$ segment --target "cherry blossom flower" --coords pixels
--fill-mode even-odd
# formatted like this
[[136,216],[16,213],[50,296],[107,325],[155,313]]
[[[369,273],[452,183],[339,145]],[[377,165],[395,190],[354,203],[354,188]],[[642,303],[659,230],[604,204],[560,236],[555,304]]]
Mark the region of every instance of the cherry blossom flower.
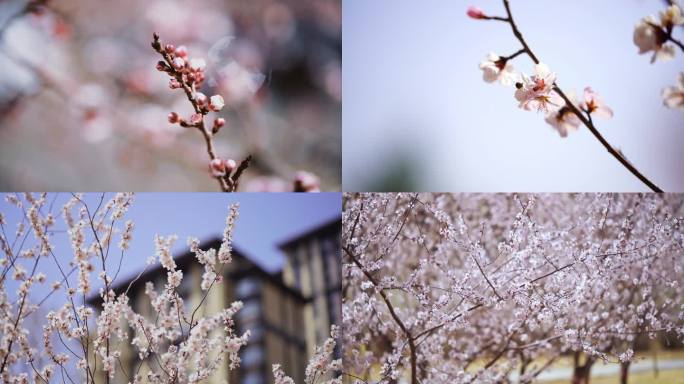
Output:
[[546,64],[540,63],[535,65],[534,70],[534,75],[531,76],[523,75],[522,82],[516,83],[515,99],[519,101],[519,107],[526,110],[534,110],[546,112],[555,108],[561,107],[564,103],[562,98],[553,91],[554,83],[556,79],[555,73],[551,72]]
[[651,64],[658,60],[664,61],[671,60],[675,55],[675,47],[671,44],[666,44],[667,38],[667,34],[658,25],[656,18],[652,16],[647,16],[636,25],[633,37],[633,41],[639,49],[639,54],[644,54],[652,51]]
[[684,25],[684,16],[678,4],[674,3],[667,7],[665,11],[660,11],[660,18],[661,26],[667,30],[677,25]]
[[498,80],[501,84],[507,86],[515,83],[520,80],[520,76],[514,69],[512,65],[506,58],[499,56],[492,52],[488,54],[486,59],[480,63],[479,68],[483,70],[483,78],[486,82],[491,83]]
[[215,112],[217,112],[221,110],[224,106],[225,105],[223,97],[219,95],[215,95],[210,98],[209,103],[209,109]]
[[673,86],[667,87],[663,90],[662,94],[663,100],[664,105],[670,108],[675,108],[684,109],[684,71],[678,75],[678,79],[677,83]]
[[[555,110],[551,110],[549,114],[546,116],[545,121],[558,131],[561,137],[567,137],[568,133],[573,131],[577,131],[582,121],[577,116],[567,105],[563,105],[563,107]],[[569,92],[567,96],[575,105],[577,101],[574,92]]]
[[584,101],[580,104],[580,108],[584,110],[590,114],[598,116],[604,118],[613,118],[613,112],[603,101],[599,94],[598,94],[591,89],[591,87],[586,87],[584,90]]

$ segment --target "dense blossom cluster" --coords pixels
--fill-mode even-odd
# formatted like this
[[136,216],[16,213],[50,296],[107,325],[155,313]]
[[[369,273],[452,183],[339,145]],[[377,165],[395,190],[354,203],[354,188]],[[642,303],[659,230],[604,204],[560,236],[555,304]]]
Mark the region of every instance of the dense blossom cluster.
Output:
[[[498,82],[505,86],[515,84],[514,96],[520,108],[529,111],[544,112],[545,121],[555,129],[561,137],[567,137],[568,133],[576,130],[583,124],[606,150],[630,172],[656,193],[663,191],[638,170],[632,163],[627,160],[622,152],[611,145],[598,130],[594,124],[593,117],[612,118],[613,112],[592,88],[587,86],[584,91],[582,100],[578,100],[574,93],[563,91],[557,83],[557,75],[536,56],[518,28],[511,11],[509,0],[503,0],[506,17],[490,16],[477,7],[469,7],[466,13],[468,17],[478,20],[492,20],[507,23],[521,46],[519,50],[508,56],[500,56],[494,53],[489,53],[479,66],[483,73],[483,80],[489,83]],[[680,23],[681,17],[678,6],[672,5],[661,17],[662,26],[667,29],[667,40],[678,42],[671,35],[672,28]],[[510,61],[521,55],[525,55],[534,62],[533,74],[517,73]],[[676,87],[665,90],[666,103],[677,104],[680,98]]]
[[344,366],[351,376],[370,382],[490,383],[531,382],[562,356],[575,356],[574,382],[588,382],[592,363],[619,364],[627,376],[638,342],[663,336],[663,340],[684,340],[684,270],[680,262],[684,256],[683,199],[678,195],[582,194],[524,195],[486,194],[345,194],[343,221],[343,286]]

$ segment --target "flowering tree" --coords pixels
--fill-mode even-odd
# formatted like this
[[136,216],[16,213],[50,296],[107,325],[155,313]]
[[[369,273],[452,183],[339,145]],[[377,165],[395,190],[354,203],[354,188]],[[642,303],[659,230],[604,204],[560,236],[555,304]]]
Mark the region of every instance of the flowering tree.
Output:
[[[556,74],[550,70],[532,50],[514,20],[508,0],[503,0],[506,16],[492,16],[477,7],[470,7],[466,14],[473,19],[499,21],[509,24],[513,34],[522,47],[512,54],[503,57],[492,52],[480,64],[484,80],[491,83],[497,81],[503,85],[515,84],[516,90],[514,95],[521,109],[534,110],[545,113],[545,121],[555,128],[563,138],[583,124],[614,158],[652,190],[659,193],[663,191],[642,173],[629,161],[621,151],[610,144],[599,131],[594,122],[594,117],[609,118],[613,117],[613,112],[590,86],[584,89],[583,97],[579,100],[573,93],[563,91],[558,84]],[[684,18],[678,5],[673,2],[661,15],[659,23],[654,17],[647,17],[635,27],[634,42],[639,48],[640,53],[653,52],[652,63],[657,59],[667,59],[674,56],[674,44],[684,50],[684,45],[673,36],[674,27],[684,24]],[[511,64],[511,60],[524,54],[534,62],[534,73],[530,75],[517,73]],[[683,100],[681,86],[667,88],[663,91],[664,103],[670,107],[679,106]]]
[[[5,199],[23,213],[13,237],[4,218],[0,213],[0,246],[4,255],[0,262],[0,377],[4,383],[46,383],[54,381],[80,383],[109,382],[116,377],[132,383],[200,383],[223,369],[234,369],[240,365],[239,351],[248,341],[250,330],[237,335],[233,317],[243,304],[237,301],[222,309],[214,311],[207,310],[207,298],[221,286],[224,267],[231,262],[233,228],[238,215],[238,204],[231,204],[220,249],[201,250],[197,239],[189,238],[188,245],[202,266],[201,299],[193,308],[185,304],[179,290],[183,276],[170,253],[177,236],[155,236],[156,255],[148,259],[148,266],[158,262],[166,271],[163,287],[157,290],[152,282],[146,282],[144,306],[150,306],[156,315],[152,318],[140,312],[141,304],[131,305],[128,293],[148,267],[123,290],[113,289],[133,236],[134,222],[122,220],[133,199],[133,194],[119,193],[106,203],[103,195],[96,207],[87,204],[81,195],[75,194],[61,209],[73,256],[70,260],[55,248],[53,240],[56,219],[53,204],[46,194],[34,195],[26,193],[23,199],[10,193]],[[307,383],[313,383],[339,369],[339,362],[331,359],[336,340],[331,339],[315,355],[307,370]],[[44,303],[52,295],[63,295],[64,305],[45,314]],[[56,281],[48,283],[44,263],[54,263],[62,276]],[[101,280],[98,305],[85,300],[93,292],[93,276]],[[123,353],[132,349],[137,368],[122,364]],[[37,343],[29,329],[37,322],[43,328]],[[334,328],[331,337],[338,337]]]
[[684,292],[680,282],[684,277],[681,262],[684,251],[681,196],[589,194],[574,195],[558,194],[551,195],[345,194],[343,215],[344,285],[343,317],[346,373],[360,382],[395,382],[402,378],[412,383],[429,382],[493,383],[530,382],[564,355],[574,356],[573,383],[587,383],[595,360],[621,365],[623,382],[627,380],[637,338],[651,337],[664,333],[680,340],[684,338]]

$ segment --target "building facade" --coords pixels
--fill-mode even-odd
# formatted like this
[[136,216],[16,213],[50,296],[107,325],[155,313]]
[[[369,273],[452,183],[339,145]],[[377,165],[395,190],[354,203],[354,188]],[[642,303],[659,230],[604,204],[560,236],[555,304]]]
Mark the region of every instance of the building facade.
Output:
[[310,356],[317,346],[323,344],[328,337],[331,324],[342,324],[341,313],[341,248],[340,244],[341,228],[341,221],[337,218],[279,244],[280,249],[287,255],[287,261],[282,271],[283,282],[289,287],[299,292],[308,299],[304,305],[303,315],[305,323],[307,352]]

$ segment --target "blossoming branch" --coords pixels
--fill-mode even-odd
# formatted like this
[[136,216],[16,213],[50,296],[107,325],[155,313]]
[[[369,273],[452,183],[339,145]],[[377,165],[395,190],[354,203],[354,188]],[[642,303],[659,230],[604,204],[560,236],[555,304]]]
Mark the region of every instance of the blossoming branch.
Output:
[[180,117],[176,112],[169,112],[168,122],[187,128],[196,128],[202,133],[209,157],[209,170],[212,176],[217,179],[223,192],[235,192],[238,187],[240,177],[250,164],[251,156],[246,158],[238,164],[234,159],[222,158],[217,155],[214,148],[213,138],[225,124],[225,119],[218,117],[214,119],[210,129],[205,124],[205,118],[210,112],[218,112],[225,106],[224,100],[221,95],[215,95],[208,97],[198,90],[204,82],[206,62],[201,58],[190,58],[185,46],[176,47],[171,44],[162,45],[159,36],[155,33],[153,37],[152,48],[161,55],[163,59],[157,63],[156,69],[166,73],[170,76],[169,85],[170,89],[182,89],[185,93],[194,110],[194,114],[187,118]]
[[[536,55],[527,43],[514,20],[508,0],[502,0],[507,15],[503,17],[489,15],[477,7],[471,7],[466,11],[469,17],[479,20],[490,20],[504,22],[510,25],[513,34],[521,45],[521,49],[510,55],[504,57],[491,52],[479,66],[483,71],[483,77],[486,82],[499,82],[503,85],[515,84],[516,90],[514,95],[521,109],[545,113],[545,121],[553,126],[562,137],[566,137],[568,133],[578,129],[582,123],[613,157],[650,189],[656,192],[662,192],[662,190],[628,161],[622,152],[611,145],[595,127],[594,117],[609,118],[613,117],[613,111],[606,105],[601,97],[590,86],[584,89],[583,97],[579,101],[574,94],[564,92],[557,83],[557,76]],[[534,73],[530,75],[516,73],[510,61],[523,54],[530,58],[534,63]],[[669,41],[673,40],[671,33],[665,33]],[[677,24],[680,19],[672,16]],[[649,47],[655,49],[657,45]],[[677,93],[676,89],[670,92]]]

